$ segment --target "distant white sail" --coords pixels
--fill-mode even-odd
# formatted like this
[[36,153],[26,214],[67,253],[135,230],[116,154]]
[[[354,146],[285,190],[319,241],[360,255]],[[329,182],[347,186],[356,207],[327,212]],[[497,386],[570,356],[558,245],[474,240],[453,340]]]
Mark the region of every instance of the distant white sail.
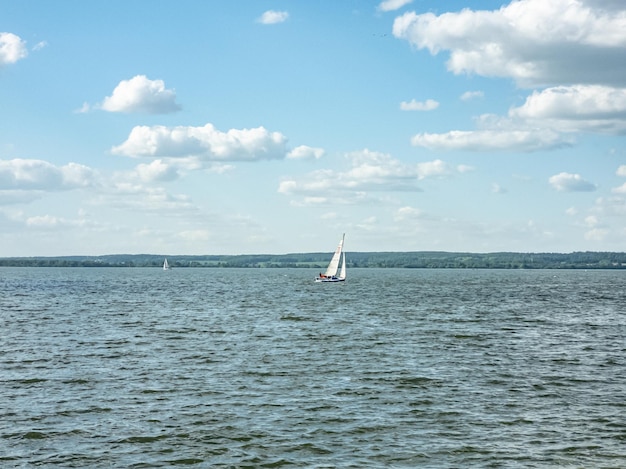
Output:
[[170,269],[167,259],[165,258],[163,265],[163,270],[168,270]]

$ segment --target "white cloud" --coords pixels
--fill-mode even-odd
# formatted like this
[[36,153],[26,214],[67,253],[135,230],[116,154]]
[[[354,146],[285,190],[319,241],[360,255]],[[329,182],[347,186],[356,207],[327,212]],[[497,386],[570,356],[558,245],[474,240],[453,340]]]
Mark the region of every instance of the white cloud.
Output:
[[20,37],[12,33],[6,32],[0,32],[0,66],[12,64],[24,58],[28,55],[26,44]]
[[28,159],[14,159],[12,160],[0,160],[0,190],[33,190],[52,191],[69,190],[88,186],[94,183],[96,175],[93,169],[73,162],[59,167],[45,161]]
[[257,20],[259,23],[268,25],[271,24],[275,24],[284,22],[289,18],[289,13],[285,11],[268,10],[263,13]]
[[416,164],[416,173],[418,179],[422,179],[434,177],[441,177],[449,175],[453,172],[452,168],[446,163],[439,159],[433,161],[420,163]]
[[461,164],[457,166],[456,170],[461,174],[471,172],[475,170],[476,169],[472,166],[463,164]]
[[178,178],[179,174],[176,167],[163,161],[164,160],[157,159],[148,164],[139,164],[135,170],[139,179],[145,182],[154,182],[159,181],[161,182],[172,181]]
[[477,151],[520,151],[527,152],[556,149],[574,145],[575,132],[590,132],[622,135],[626,133],[626,88],[616,88],[600,85],[575,85],[552,87],[532,93],[521,106],[510,109],[507,116],[481,115],[475,119],[480,130],[468,131],[456,130],[440,134],[420,133],[411,138],[413,145],[434,149],[447,149]]
[[[85,188],[93,189],[88,193],[90,203],[111,208],[129,209],[141,212],[162,210],[168,213],[179,215],[182,211],[196,210],[186,195],[173,195],[158,187],[146,187],[142,184],[167,181],[178,177],[177,166],[159,160],[143,165],[138,165],[134,171],[115,173],[113,178],[108,179],[91,168],[77,163],[71,163],[61,166],[56,166],[46,161],[13,159],[15,160],[0,160],[0,205],[23,203],[29,203],[42,197],[47,193],[73,190]],[[46,216],[33,218],[27,225],[31,226],[70,226],[74,221],[66,222],[59,218]]]
[[616,173],[619,177],[620,176],[626,177],[626,165],[621,165],[618,169]]
[[250,129],[232,129],[226,132],[220,132],[210,123],[202,127],[182,126],[173,127],[159,126],[137,126],[133,128],[127,140],[120,145],[112,148],[112,153],[132,157],[174,157],[178,158],[195,157],[202,161],[254,161],[268,159],[281,159],[286,157],[286,137],[278,132],[270,132],[262,127]]
[[522,119],[527,125],[542,126],[547,126],[567,132],[578,131],[604,131],[614,133],[626,133],[626,88],[616,88],[598,85],[575,85],[554,87],[534,92],[528,97],[523,105],[510,111],[509,116],[514,119]]
[[410,4],[414,0],[383,0],[378,6],[378,10],[385,12],[398,10],[404,6]]
[[409,102],[401,102],[400,109],[406,111],[430,111],[438,108],[440,103],[434,100],[430,99],[423,102],[419,102],[414,99]]
[[571,145],[569,141],[556,132],[549,129],[541,130],[494,130],[460,131],[456,130],[441,134],[421,133],[412,137],[411,142],[414,146],[418,146],[436,150],[498,151],[515,151],[530,152],[542,150],[559,148]]
[[61,229],[81,227],[85,224],[85,220],[79,219],[74,220],[50,215],[40,215],[26,218],[25,223],[29,228],[44,229]]
[[295,148],[287,154],[287,158],[292,159],[302,160],[311,159],[318,159],[324,156],[325,152],[322,148],[315,148],[303,145],[302,145]]
[[89,167],[76,163],[69,163],[60,168],[63,180],[63,187],[69,189],[92,186],[97,180],[97,175],[96,171]]
[[345,193],[351,193],[356,197],[352,201],[363,201],[365,191],[420,191],[416,184],[419,180],[430,178],[446,176],[454,173],[455,169],[441,160],[437,160],[409,165],[403,163],[387,154],[365,150],[349,153],[346,157],[351,167],[345,171],[320,170],[310,173],[300,180],[292,179],[285,179],[280,183],[278,192],[285,194],[302,194],[315,197],[329,197],[338,193],[342,194],[339,199],[345,200]]
[[579,174],[574,174],[563,172],[549,178],[550,185],[556,190],[564,192],[590,192],[596,190],[596,185],[583,179]]
[[112,95],[105,98],[99,108],[111,112],[161,114],[175,112],[180,110],[180,106],[176,103],[176,94],[174,90],[166,89],[163,80],[150,80],[144,75],[138,75],[129,80],[122,80],[115,88]]
[[482,91],[465,91],[460,97],[460,99],[464,101],[468,101],[470,100],[484,97],[484,92]]
[[394,215],[394,220],[397,221],[413,220],[421,218],[425,215],[422,210],[412,207],[408,206],[404,206],[397,209]]
[[124,210],[128,209],[143,213],[147,212],[160,213],[171,215],[179,217],[197,211],[197,207],[192,202],[189,196],[182,194],[172,194],[160,187],[147,186],[129,181],[120,181],[111,184],[106,191],[101,193],[98,198],[93,200],[93,204],[106,206],[109,208],[115,208]]
[[614,196],[612,197],[599,197],[596,201],[593,210],[596,213],[606,216],[619,217],[622,221],[626,215],[626,198],[621,196]]
[[623,51],[626,46],[626,4],[618,2],[601,2],[612,7],[610,11],[600,8],[598,1],[580,0],[519,0],[492,11],[477,11],[466,9],[459,12],[436,15],[432,13],[417,14],[410,12],[396,18],[393,27],[393,35],[406,40],[419,49],[427,49],[434,55],[443,50],[449,51],[448,69],[456,74],[465,73],[487,76],[510,77],[522,86],[583,83],[626,84],[626,63],[623,59]]
[[622,194],[626,194],[626,183],[625,183],[620,186],[612,189],[612,193]]

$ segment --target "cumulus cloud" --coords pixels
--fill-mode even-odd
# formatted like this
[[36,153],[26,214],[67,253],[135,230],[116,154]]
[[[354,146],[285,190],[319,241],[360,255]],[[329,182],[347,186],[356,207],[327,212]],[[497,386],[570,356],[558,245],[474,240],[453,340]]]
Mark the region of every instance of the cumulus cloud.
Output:
[[521,86],[592,83],[609,85],[626,84],[626,63],[623,59],[623,51],[626,44],[626,4],[622,2],[579,0],[518,0],[493,11],[465,9],[459,12],[441,14],[408,12],[394,20],[393,34],[420,49],[426,49],[433,54],[449,50],[448,69],[456,74],[466,73],[487,76],[512,78]]
[[367,191],[420,191],[417,182],[422,179],[447,176],[456,172],[455,168],[440,160],[407,165],[385,153],[376,152],[365,149],[361,151],[349,153],[346,157],[351,167],[344,171],[336,171],[325,169],[312,172],[300,179],[285,179],[280,183],[278,191],[284,194],[300,194],[315,198],[318,203],[325,202],[327,197],[341,193],[340,199],[345,199],[345,193],[352,193],[359,200],[363,200],[363,194]]
[[510,110],[509,116],[514,119],[522,119],[527,125],[542,126],[548,126],[565,132],[582,131],[590,131],[616,133],[626,133],[626,88],[616,88],[600,85],[574,85],[568,86],[551,87],[540,91],[535,91],[528,97],[523,105]]
[[626,165],[622,165],[617,169],[616,173],[618,176],[622,176],[626,177]]
[[137,126],[133,128],[127,140],[120,145],[112,148],[112,153],[132,157],[164,157],[181,158],[194,157],[202,161],[252,161],[285,158],[287,153],[286,146],[286,137],[278,132],[271,132],[262,127],[247,129],[231,129],[226,132],[218,131],[211,123],[201,127],[185,126],[170,127],[162,126]]
[[180,106],[176,103],[176,94],[174,90],[166,89],[163,80],[150,80],[144,75],[138,75],[128,80],[122,80],[116,87],[111,96],[105,98],[99,108],[111,112],[134,113],[162,114],[175,112],[180,110]]
[[26,42],[24,41],[18,36],[12,33],[6,32],[0,32],[0,66],[12,64],[24,58],[29,54],[26,46]]
[[324,156],[325,152],[322,148],[315,148],[303,145],[302,145],[295,148],[287,154],[287,158],[292,159],[301,160],[314,159],[318,159]]
[[449,175],[453,173],[455,170],[442,160],[438,159],[429,162],[417,163],[415,167],[416,169],[417,178],[421,180],[422,179],[436,177],[441,177]]
[[139,179],[145,182],[163,182],[172,181],[178,178],[179,174],[177,168],[173,165],[167,163],[160,159],[157,159],[148,164],[139,164],[135,170]]
[[564,192],[591,192],[596,190],[596,185],[583,179],[579,174],[574,174],[563,172],[550,177],[549,180],[550,185],[556,190]]
[[441,134],[427,133],[420,133],[412,137],[411,142],[414,146],[419,146],[434,150],[498,151],[514,151],[529,152],[559,148],[572,145],[570,141],[558,133],[549,129],[535,129],[531,130],[490,130],[462,131],[456,130]]
[[0,160],[0,190],[32,190],[51,191],[70,190],[93,185],[96,176],[95,171],[88,167],[73,162],[63,166],[56,166],[46,161],[29,159],[14,159],[12,160]]
[[285,11],[268,10],[263,13],[257,20],[257,22],[267,25],[271,24],[275,24],[284,22],[289,18],[289,13]]
[[480,129],[473,131],[464,131],[456,130],[440,134],[421,133],[414,136],[412,140],[413,145],[434,149],[448,149],[473,151],[506,150],[527,152],[556,149],[573,145],[574,141],[573,135],[578,132],[588,132],[618,135],[626,134],[626,88],[617,88],[601,85],[574,85],[547,88],[530,94],[521,106],[510,109],[507,116],[482,115],[475,119]]
[[[623,59],[626,45],[626,3],[616,0],[516,0],[496,10],[465,10],[442,14],[409,12],[396,18],[393,28],[394,35],[434,54],[449,52],[448,69],[452,72],[511,78],[520,86],[540,88],[531,93],[521,106],[514,107],[504,116],[478,116],[478,130],[454,130],[441,134],[421,133],[413,136],[412,144],[428,148],[479,151],[518,151],[527,152],[557,149],[574,145],[577,132],[626,135],[626,63]],[[469,91],[460,96],[463,101],[482,96],[480,92]]]
[[398,10],[404,6],[410,4],[414,0],[383,0],[378,6],[378,10],[385,12]]
[[440,103],[434,100],[430,99],[423,102],[419,102],[414,99],[409,102],[401,102],[400,109],[406,111],[430,111],[438,108]]
[[[85,189],[88,203],[94,206],[104,206],[108,209],[129,210],[136,213],[155,213],[178,217],[186,215],[197,215],[198,207],[193,204],[189,196],[169,193],[163,188],[154,185],[155,182],[162,182],[178,177],[177,165],[158,160],[145,165],[139,165],[135,170],[116,173],[111,177],[101,174],[86,166],[74,163],[58,166],[42,160],[32,160],[14,159],[12,160],[0,160],[0,206],[30,203],[52,193],[81,189]],[[18,222],[29,229],[50,230],[63,230],[73,228],[98,228],[97,224],[82,216],[77,219],[69,219],[53,214],[24,217],[20,215]]]

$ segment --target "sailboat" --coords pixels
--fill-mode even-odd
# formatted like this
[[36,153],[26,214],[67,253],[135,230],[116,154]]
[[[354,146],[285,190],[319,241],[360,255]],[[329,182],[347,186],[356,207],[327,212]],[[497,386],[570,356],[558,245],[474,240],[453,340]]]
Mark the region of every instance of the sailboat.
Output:
[[[332,258],[325,273],[320,273],[318,277],[315,278],[315,282],[343,282],[346,278],[346,269],[345,252],[343,252],[343,246],[345,237],[345,233],[344,233],[337,248],[334,253]],[[338,277],[337,274],[341,262],[341,268]]]
[[168,263],[167,258],[165,258],[163,265],[163,270],[170,270],[170,267]]

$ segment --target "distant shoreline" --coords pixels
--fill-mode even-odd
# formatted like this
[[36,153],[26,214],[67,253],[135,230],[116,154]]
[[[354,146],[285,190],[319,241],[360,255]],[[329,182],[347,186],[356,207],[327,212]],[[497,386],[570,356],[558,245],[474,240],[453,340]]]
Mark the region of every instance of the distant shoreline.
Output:
[[[348,268],[458,268],[491,269],[626,269],[626,252],[524,253],[508,252],[480,253],[418,251],[414,252],[346,252]],[[325,267],[331,254],[327,253],[295,253],[275,255],[271,254],[239,255],[189,255],[124,254],[97,256],[62,256],[4,257],[0,258],[0,266],[21,267],[162,267],[165,257],[173,268],[201,267],[206,268],[299,268],[321,269]]]

